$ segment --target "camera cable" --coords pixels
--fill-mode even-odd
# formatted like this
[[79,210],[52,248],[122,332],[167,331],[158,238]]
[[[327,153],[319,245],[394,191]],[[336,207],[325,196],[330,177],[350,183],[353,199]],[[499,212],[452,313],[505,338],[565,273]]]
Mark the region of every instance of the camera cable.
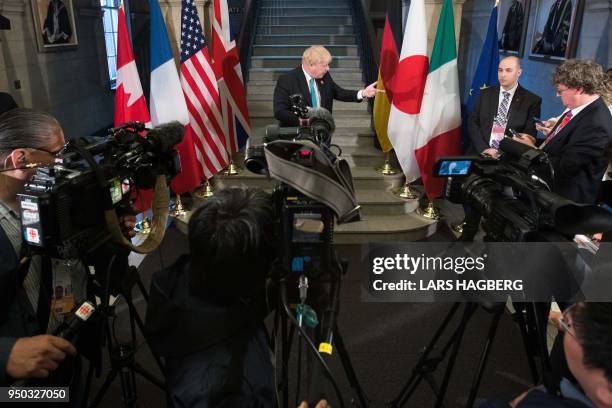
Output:
[[293,315],[287,302],[286,283],[285,285],[284,278],[280,288],[281,294],[281,299],[285,313],[289,319],[296,327],[306,341],[309,347],[319,361],[332,385],[337,396],[341,408],[344,408],[344,402],[338,385],[329,367],[319,352],[316,346],[304,330]]

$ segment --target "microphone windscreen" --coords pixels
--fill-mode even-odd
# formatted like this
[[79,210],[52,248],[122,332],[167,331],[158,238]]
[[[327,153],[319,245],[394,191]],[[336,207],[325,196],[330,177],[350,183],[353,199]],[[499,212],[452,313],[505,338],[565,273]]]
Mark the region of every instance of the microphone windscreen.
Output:
[[499,146],[501,151],[511,156],[516,158],[520,158],[524,153],[530,150],[534,150],[534,148],[522,143],[516,141],[508,137],[504,137],[501,141]]
[[326,109],[321,107],[316,107],[318,108],[313,108],[309,110],[308,115],[311,124],[316,121],[321,121],[325,122],[328,127],[330,132],[333,132],[335,129],[335,122],[333,117],[331,113]]
[[169,152],[178,144],[183,140],[184,134],[184,126],[177,121],[174,121],[160,125],[160,126],[150,130],[147,134],[147,138],[151,140],[160,151],[165,152]]

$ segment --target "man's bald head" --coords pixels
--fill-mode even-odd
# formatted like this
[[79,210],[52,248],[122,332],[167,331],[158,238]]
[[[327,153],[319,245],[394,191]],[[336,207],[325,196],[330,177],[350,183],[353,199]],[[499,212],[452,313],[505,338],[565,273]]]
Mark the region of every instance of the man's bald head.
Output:
[[513,88],[517,85],[519,77],[522,72],[520,64],[520,59],[515,56],[509,56],[502,59],[499,64],[498,69],[498,79],[501,86],[504,90],[509,90]]

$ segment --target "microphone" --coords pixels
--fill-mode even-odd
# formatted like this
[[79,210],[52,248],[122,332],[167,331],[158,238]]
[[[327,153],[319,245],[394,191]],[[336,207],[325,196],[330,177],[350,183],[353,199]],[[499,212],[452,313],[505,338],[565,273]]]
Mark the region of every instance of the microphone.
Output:
[[326,109],[322,107],[316,107],[318,108],[313,108],[309,110],[308,115],[311,127],[312,126],[317,123],[323,123],[328,127],[328,132],[333,133],[336,127],[334,118],[331,113]]
[[519,165],[521,167],[526,170],[530,168],[533,164],[548,163],[548,156],[544,151],[516,141],[509,138],[505,138],[499,143],[500,150],[504,153],[504,157],[508,157],[516,161]]
[[55,336],[63,338],[69,341],[73,340],[83,324],[94,314],[96,309],[92,303],[88,301],[84,301],[81,305],[74,309],[52,333]]
[[161,125],[158,127],[152,129],[147,133],[146,138],[157,151],[167,153],[172,151],[175,145],[181,142],[184,136],[184,126],[177,121],[173,121]]

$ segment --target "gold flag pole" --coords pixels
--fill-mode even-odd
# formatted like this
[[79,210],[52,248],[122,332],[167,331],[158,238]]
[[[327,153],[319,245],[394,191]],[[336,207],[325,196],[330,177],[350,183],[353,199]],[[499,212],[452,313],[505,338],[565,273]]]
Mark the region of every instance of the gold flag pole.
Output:
[[169,214],[174,217],[179,217],[183,216],[187,213],[186,212],[182,204],[180,194],[177,194],[176,196],[175,205],[175,209]]
[[404,185],[393,190],[392,193],[396,196],[400,198],[407,199],[414,199],[418,198],[418,194],[415,194],[415,193],[410,187],[408,182],[406,181]]
[[439,220],[441,217],[440,209],[434,206],[433,200],[430,200],[425,208],[419,208],[417,211],[418,214],[425,218],[433,220]]
[[399,170],[392,166],[390,162],[390,155],[391,155],[390,151],[385,153],[385,160],[384,164],[380,167],[377,167],[376,170],[377,173],[385,175],[391,175],[396,174],[400,171]]
[[196,189],[193,194],[198,198],[209,198],[213,196],[214,196],[214,191],[212,185],[208,179],[204,184]]

